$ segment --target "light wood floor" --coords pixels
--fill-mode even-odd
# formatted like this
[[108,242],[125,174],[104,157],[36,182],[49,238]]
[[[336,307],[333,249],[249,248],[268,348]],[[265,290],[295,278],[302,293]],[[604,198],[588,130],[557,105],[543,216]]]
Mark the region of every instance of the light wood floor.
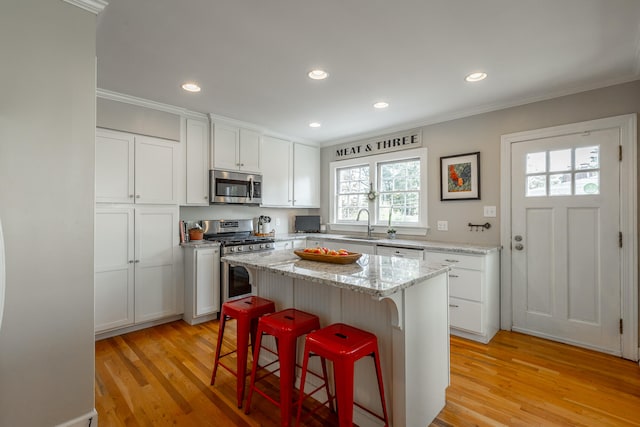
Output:
[[[640,368],[633,362],[521,334],[502,331],[487,346],[455,337],[451,337],[451,385],[447,392],[447,404],[431,426],[640,426]],[[99,426],[279,426],[277,408],[258,395],[254,395],[251,414],[247,416],[235,405],[235,378],[221,368],[215,386],[209,386],[218,322],[214,321],[195,326],[179,321],[96,342],[96,369],[95,394]],[[335,425],[335,417],[327,409],[308,419],[307,426]],[[271,391],[277,394],[277,381],[269,381]],[[235,345],[231,340],[226,340],[225,346]],[[235,332],[231,328],[226,336],[231,337]]]

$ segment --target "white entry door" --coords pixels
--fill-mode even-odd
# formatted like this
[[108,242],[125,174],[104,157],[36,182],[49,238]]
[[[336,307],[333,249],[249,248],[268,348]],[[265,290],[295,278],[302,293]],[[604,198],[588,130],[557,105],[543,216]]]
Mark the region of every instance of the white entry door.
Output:
[[608,128],[527,140],[511,144],[511,267],[513,330],[524,332],[621,356],[622,346],[620,331],[621,307],[621,250],[619,246],[620,218],[620,165],[619,158],[620,128]]

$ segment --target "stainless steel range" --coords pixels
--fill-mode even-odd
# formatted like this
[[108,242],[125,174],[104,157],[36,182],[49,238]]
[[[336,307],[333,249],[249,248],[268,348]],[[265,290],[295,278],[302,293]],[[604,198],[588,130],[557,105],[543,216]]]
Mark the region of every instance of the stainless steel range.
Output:
[[[221,255],[275,250],[275,242],[273,238],[253,236],[253,219],[241,219],[237,220],[204,220],[200,222],[204,232],[204,239],[221,243]],[[243,266],[235,266],[221,263],[221,282],[222,302],[251,294],[252,288],[248,271]]]

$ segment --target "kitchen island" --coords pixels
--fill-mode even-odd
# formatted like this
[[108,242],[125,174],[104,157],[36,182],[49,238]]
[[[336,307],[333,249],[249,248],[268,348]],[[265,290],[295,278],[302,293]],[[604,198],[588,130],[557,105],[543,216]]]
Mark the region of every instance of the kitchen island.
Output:
[[[428,425],[445,405],[445,390],[449,383],[448,265],[412,259],[372,255],[364,255],[354,264],[334,264],[299,259],[291,250],[278,250],[238,255],[223,256],[222,261],[247,268],[255,294],[273,300],[278,310],[292,307],[318,315],[322,326],[338,322],[343,322],[376,334],[379,342],[385,391],[392,426],[423,427]],[[356,364],[355,401],[380,413],[380,406],[372,360],[364,359]],[[381,422],[355,406],[353,422],[361,426],[379,426]],[[308,377],[306,387],[308,392],[318,382]],[[310,369],[319,373],[319,362],[313,358]],[[297,355],[302,356],[301,347]],[[268,345],[275,345],[267,340]]]

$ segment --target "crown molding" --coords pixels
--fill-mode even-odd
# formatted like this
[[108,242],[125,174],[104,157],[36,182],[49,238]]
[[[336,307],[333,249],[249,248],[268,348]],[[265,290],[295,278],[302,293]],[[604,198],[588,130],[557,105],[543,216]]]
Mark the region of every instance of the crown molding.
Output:
[[320,143],[302,138],[294,137],[274,131],[265,127],[251,123],[211,113],[209,115],[210,120],[214,123],[218,122],[221,123],[236,127],[253,130],[267,136],[269,136],[290,141],[303,143],[307,145],[320,146]]
[[189,118],[200,119],[208,119],[207,115],[202,113],[191,111],[184,108],[145,99],[129,95],[98,88],[95,95],[99,98],[126,103],[138,106],[165,112],[174,114]]
[[634,69],[634,73],[636,76],[640,76],[640,24],[639,24],[637,32],[637,34],[635,46],[635,54]]
[[[320,147],[325,147],[377,137],[383,135],[404,131],[409,129],[426,127],[427,126],[463,118],[533,103],[552,99],[621,84],[628,83],[639,79],[639,73],[634,73],[626,77],[602,81],[594,84],[584,85],[511,101],[484,105],[468,109],[448,113],[416,121],[406,123],[391,127],[378,129],[378,130],[329,141],[324,141],[320,143]],[[636,65],[640,66],[640,62]]]
[[97,15],[109,4],[106,0],[62,0],[68,3],[88,11]]

